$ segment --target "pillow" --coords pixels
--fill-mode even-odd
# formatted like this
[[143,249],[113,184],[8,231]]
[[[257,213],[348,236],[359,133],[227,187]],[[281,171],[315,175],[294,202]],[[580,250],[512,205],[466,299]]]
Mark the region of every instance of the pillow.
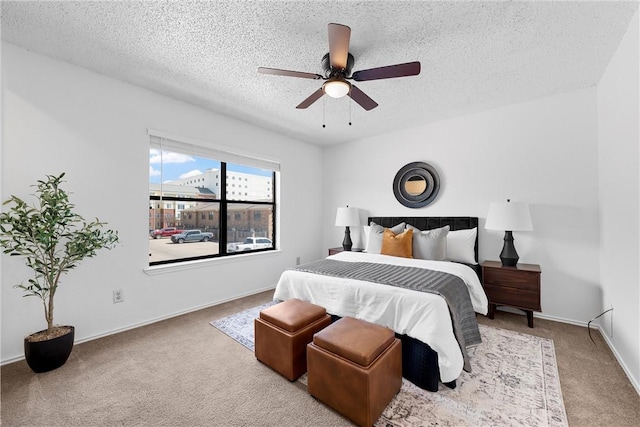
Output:
[[381,248],[381,254],[399,257],[412,258],[412,239],[413,231],[412,229],[408,229],[398,235],[389,229],[385,229],[383,233],[383,238]]
[[472,229],[450,231],[447,236],[447,245],[446,250],[447,251],[447,260],[476,265],[477,263],[474,250],[477,232],[477,226]]
[[367,249],[369,239],[370,227],[369,225],[364,225],[363,227],[362,238],[363,248]]
[[422,231],[412,226],[407,224],[407,229],[413,230],[412,244],[413,258],[420,259],[442,261],[447,260],[447,236],[450,230],[448,225],[444,227],[440,228]]
[[[379,254],[381,250],[384,229],[386,228],[371,221],[370,225],[369,236],[366,248],[366,252],[369,253]],[[389,229],[395,234],[398,234],[403,232],[405,228],[405,223],[403,222]]]

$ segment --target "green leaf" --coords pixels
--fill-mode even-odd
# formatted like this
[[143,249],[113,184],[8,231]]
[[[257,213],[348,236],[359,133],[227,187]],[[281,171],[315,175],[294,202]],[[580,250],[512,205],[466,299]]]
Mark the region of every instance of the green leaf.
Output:
[[33,276],[27,283],[13,286],[23,290],[25,296],[35,296],[43,300],[47,312],[51,311],[49,296],[53,297],[59,284],[60,277],[76,267],[83,259],[94,257],[99,249],[112,249],[119,241],[117,231],[103,229],[107,224],[102,222],[97,218],[91,222],[86,222],[83,217],[74,212],[75,205],[70,202],[68,193],[62,189],[64,172],[58,175],[46,175],[46,180],[38,180],[34,186],[36,190],[33,195],[36,199],[36,203],[30,206],[23,200],[13,195],[1,204],[9,208],[0,214],[0,246],[5,254],[24,257],[26,265],[33,270]]

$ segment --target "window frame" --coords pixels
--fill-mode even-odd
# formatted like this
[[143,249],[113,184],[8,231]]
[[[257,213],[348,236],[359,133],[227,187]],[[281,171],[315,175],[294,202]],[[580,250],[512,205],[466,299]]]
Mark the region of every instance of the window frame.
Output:
[[[204,255],[149,262],[148,267],[165,266],[169,265],[178,266],[194,261],[223,258],[263,252],[270,252],[278,250],[278,230],[277,225],[278,203],[276,185],[280,170],[280,164],[274,161],[261,159],[216,148],[208,142],[181,137],[163,132],[149,129],[150,141],[149,149],[155,148],[166,151],[192,155],[220,162],[219,180],[219,189],[228,189],[227,163],[229,163],[271,171],[270,179],[271,201],[257,200],[231,200],[227,198],[228,190],[216,191],[217,199],[203,199],[191,197],[171,196],[164,196],[162,189],[159,195],[149,195],[149,209],[153,203],[162,205],[164,201],[188,203],[192,202],[203,203],[217,203],[219,207],[219,238],[217,254]],[[270,238],[273,247],[256,249],[240,252],[227,252],[228,217],[229,207],[243,204],[262,205],[272,207],[271,224],[272,234]]]

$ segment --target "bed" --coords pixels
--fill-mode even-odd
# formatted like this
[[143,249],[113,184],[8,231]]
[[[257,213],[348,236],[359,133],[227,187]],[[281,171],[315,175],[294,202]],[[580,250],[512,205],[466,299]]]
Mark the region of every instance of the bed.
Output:
[[[287,270],[281,275],[274,294],[276,301],[297,298],[325,307],[335,319],[346,316],[355,317],[392,328],[401,340],[403,347],[403,376],[418,386],[431,391],[437,391],[439,381],[453,388],[463,369],[470,369],[466,352],[466,342],[478,343],[479,331],[476,340],[462,334],[461,329],[477,329],[474,313],[487,314],[488,303],[479,279],[480,268],[477,264],[477,217],[370,217],[367,223],[378,229],[395,227],[394,232],[414,226],[413,232],[427,234],[428,229],[435,233],[448,226],[447,244],[451,251],[446,254],[452,260],[413,259],[380,254],[373,243],[368,244],[368,252],[342,252],[319,261]],[[450,283],[455,292],[441,287],[438,292],[415,290],[414,283],[421,287],[427,276],[448,288]],[[472,307],[470,314],[459,315],[456,308],[452,308],[452,299],[464,300],[462,304]],[[380,275],[387,277],[386,272],[396,270],[402,274],[379,279]]]

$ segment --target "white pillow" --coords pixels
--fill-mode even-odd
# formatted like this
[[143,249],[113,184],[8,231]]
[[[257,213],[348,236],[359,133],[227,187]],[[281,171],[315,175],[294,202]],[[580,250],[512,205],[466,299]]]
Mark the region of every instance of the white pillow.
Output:
[[448,225],[444,227],[440,228],[422,231],[417,228],[407,224],[406,229],[413,229],[413,235],[412,246],[413,258],[429,260],[442,261],[446,260],[447,250],[447,238],[450,228]]
[[[371,221],[369,229],[369,235],[367,244],[366,248],[366,252],[369,253],[380,254],[382,245],[383,233],[386,228]],[[398,234],[403,232],[405,228],[405,223],[403,222],[390,228],[390,229],[394,234]]]
[[458,262],[475,265],[477,263],[474,250],[477,233],[477,227],[463,230],[450,231],[447,236],[447,246],[446,251],[448,260]]
[[363,226],[362,239],[363,247],[366,249],[368,245],[369,235],[370,231],[370,227],[369,225],[365,225]]

